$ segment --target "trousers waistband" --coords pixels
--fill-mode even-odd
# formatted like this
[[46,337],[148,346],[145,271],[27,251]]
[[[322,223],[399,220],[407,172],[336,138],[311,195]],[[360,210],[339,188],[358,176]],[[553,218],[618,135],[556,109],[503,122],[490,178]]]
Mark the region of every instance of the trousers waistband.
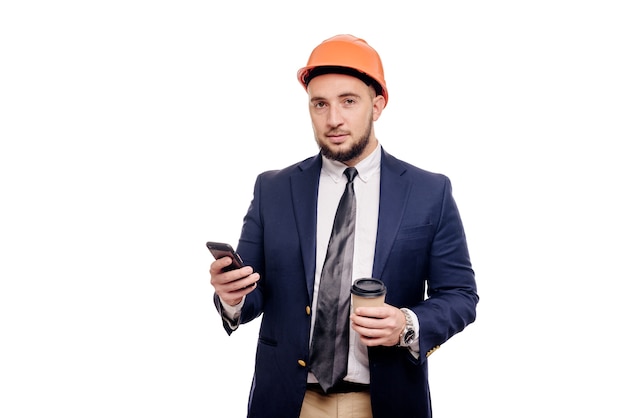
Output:
[[[345,393],[358,392],[369,391],[371,385],[367,384],[363,384],[345,381],[342,381],[337,384],[331,388],[326,393],[330,394],[335,393]],[[319,393],[325,393],[321,387],[318,383],[307,383],[307,390],[311,390],[315,391]]]

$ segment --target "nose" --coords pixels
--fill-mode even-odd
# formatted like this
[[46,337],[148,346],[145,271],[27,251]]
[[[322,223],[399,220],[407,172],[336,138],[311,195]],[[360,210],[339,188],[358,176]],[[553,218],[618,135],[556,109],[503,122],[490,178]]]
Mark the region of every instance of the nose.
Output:
[[329,126],[334,127],[332,128],[337,127],[341,125],[343,121],[341,113],[341,109],[337,106],[331,106],[329,107],[328,116],[328,122]]

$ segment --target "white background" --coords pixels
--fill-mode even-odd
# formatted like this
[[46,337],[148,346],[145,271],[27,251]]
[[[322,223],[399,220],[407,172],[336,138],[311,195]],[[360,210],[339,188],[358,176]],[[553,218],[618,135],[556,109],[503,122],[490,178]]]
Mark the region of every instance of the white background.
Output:
[[208,268],[212,260],[204,245],[206,240],[236,242],[258,172],[283,167],[316,153],[304,93],[295,75],[317,43],[340,32],[362,37],[378,50],[384,62],[391,98],[375,130],[386,151],[423,168],[449,175],[464,221],[481,296],[477,321],[434,353],[430,362],[433,405],[436,418],[593,416],[623,418],[624,332],[624,144],[626,137],[626,17],[620,1],[449,1],[412,3],[369,1],[268,2],[146,1],[4,1],[0,7],[0,417],[244,417],[252,373],[258,321],[227,337],[212,304]]

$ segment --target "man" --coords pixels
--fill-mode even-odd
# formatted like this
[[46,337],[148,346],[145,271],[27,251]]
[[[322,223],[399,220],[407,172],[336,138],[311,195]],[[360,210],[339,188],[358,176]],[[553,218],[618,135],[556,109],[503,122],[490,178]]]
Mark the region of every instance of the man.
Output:
[[[373,126],[389,101],[382,64],[376,51],[365,41],[349,35],[339,35],[323,41],[312,52],[307,66],[298,71],[298,79],[308,92],[310,118],[321,153],[282,170],[263,173],[256,180],[253,199],[245,217],[237,250],[247,266],[230,272],[222,270],[232,262],[227,256],[211,263],[211,282],[215,289],[214,300],[228,334],[262,314],[254,375],[248,404],[249,417],[319,417],[323,416],[417,418],[432,417],[426,358],[443,343],[475,320],[478,298],[463,227],[447,177],[421,170],[386,153],[376,138]],[[345,287],[334,292],[339,301],[318,308],[318,301],[329,297],[322,287],[325,264],[330,264],[349,275],[349,280],[367,277],[382,279],[387,291],[384,307],[361,307],[349,315],[333,312],[338,330],[345,324],[345,333],[320,324],[334,307],[347,303]],[[350,228],[347,250],[349,262],[325,262],[326,256],[336,252],[330,245],[338,234],[333,231],[334,216],[353,220],[357,225]],[[355,192],[356,212],[344,217],[338,207],[347,182]],[[317,331],[327,332],[331,329],[335,341],[344,334],[350,338],[344,354],[339,343],[322,343]],[[347,361],[340,361],[338,382],[323,377],[334,362],[347,356]],[[354,181],[343,177],[347,166],[357,168]],[[353,415],[340,411],[350,409]]]

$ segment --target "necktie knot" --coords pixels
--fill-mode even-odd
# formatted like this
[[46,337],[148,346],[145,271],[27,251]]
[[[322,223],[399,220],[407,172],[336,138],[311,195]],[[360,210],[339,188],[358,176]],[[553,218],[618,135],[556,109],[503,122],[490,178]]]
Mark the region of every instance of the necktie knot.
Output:
[[345,169],[344,174],[348,179],[348,183],[354,182],[353,181],[358,174],[358,172],[356,168],[354,167],[349,167]]

